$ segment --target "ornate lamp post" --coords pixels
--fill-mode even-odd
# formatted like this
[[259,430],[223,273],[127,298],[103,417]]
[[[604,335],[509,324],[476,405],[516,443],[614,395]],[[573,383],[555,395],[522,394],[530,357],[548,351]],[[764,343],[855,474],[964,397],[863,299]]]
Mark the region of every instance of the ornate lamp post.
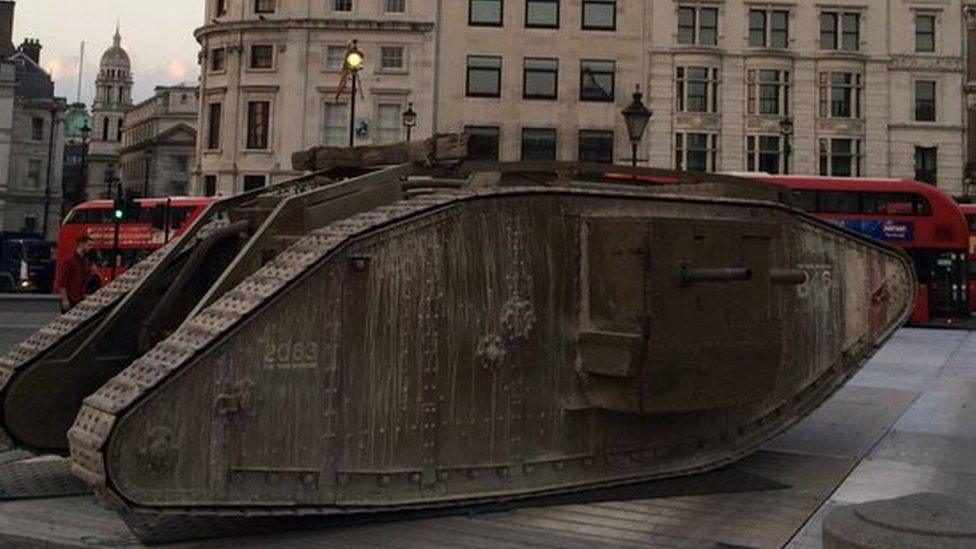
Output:
[[634,93],[632,103],[622,111],[624,117],[632,147],[632,165],[637,168],[638,160],[638,149],[644,133],[653,113],[647,108],[642,99],[643,95],[638,84]]
[[358,48],[358,40],[353,40],[350,45],[345,56],[344,63],[344,71],[351,76],[350,122],[349,133],[349,147],[355,147],[355,124],[356,102],[358,90],[358,74],[364,67],[365,56]]
[[407,142],[411,141],[412,130],[416,125],[418,116],[413,107],[412,101],[408,106],[408,108],[402,115],[402,121],[403,125],[406,129],[407,135]]
[[780,122],[780,130],[783,140],[783,157],[784,155],[782,172],[785,174],[790,174],[790,159],[792,151],[791,148],[791,138],[794,132],[794,123],[792,117],[785,117]]
[[81,161],[79,184],[80,188],[76,189],[76,199],[79,203],[83,202],[87,199],[88,191],[88,153],[91,140],[90,137],[92,130],[87,121],[81,129],[82,142]]

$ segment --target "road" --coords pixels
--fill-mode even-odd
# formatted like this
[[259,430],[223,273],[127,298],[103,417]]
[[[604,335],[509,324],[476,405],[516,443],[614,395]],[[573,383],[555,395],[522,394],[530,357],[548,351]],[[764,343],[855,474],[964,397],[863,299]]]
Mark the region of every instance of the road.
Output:
[[[944,492],[974,502],[976,488],[976,364],[976,331],[908,329],[900,331],[847,385],[812,415],[733,468],[777,485],[727,489],[723,493],[654,498],[640,487],[595,493],[577,500],[405,522],[392,522],[185,544],[178,547],[216,549],[254,549],[271,546],[300,549],[377,547],[426,548],[535,548],[746,547],[812,549],[821,548],[821,518],[835,506],[928,491]],[[118,516],[90,496],[77,496],[76,489],[63,490],[63,497],[18,500],[3,496],[18,480],[5,477],[0,466],[0,546],[91,547],[140,547]],[[23,323],[41,324],[51,317],[51,309],[37,304],[0,302],[0,341],[9,342],[29,332]],[[25,456],[0,453],[0,464]]]
[[16,295],[0,294],[0,354],[4,354],[12,346],[25,339],[55,318],[59,309],[58,301],[55,296]]

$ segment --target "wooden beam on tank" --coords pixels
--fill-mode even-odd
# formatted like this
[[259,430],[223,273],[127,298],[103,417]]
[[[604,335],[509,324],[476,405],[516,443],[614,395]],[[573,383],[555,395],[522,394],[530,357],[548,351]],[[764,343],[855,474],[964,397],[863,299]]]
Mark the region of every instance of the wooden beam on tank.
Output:
[[351,148],[335,147],[317,147],[293,154],[292,159],[293,169],[307,171],[325,170],[340,167],[364,167],[394,165],[408,163],[434,164],[461,160],[468,155],[468,139],[466,135],[456,134],[440,134],[426,140],[397,143],[385,145],[370,145]]

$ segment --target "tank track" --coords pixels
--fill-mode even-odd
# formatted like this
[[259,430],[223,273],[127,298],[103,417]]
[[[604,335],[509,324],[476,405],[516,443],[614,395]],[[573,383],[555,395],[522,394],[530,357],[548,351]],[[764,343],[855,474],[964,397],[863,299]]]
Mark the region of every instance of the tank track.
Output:
[[[311,232],[196,317],[186,322],[174,333],[87,399],[69,434],[73,473],[83,479],[106,501],[119,508],[124,519],[145,542],[165,542],[219,535],[223,532],[240,532],[244,527],[265,528],[269,520],[278,525],[305,524],[311,515],[317,515],[320,524],[332,517],[359,514],[375,515],[377,510],[321,508],[144,508],[131,506],[125,495],[117,492],[106,472],[107,443],[115,423],[144,396],[190,362],[202,351],[219,340],[222,335],[271,300],[282,290],[350,241],[382,226],[406,222],[417,216],[482,196],[550,193],[607,197],[650,198],[647,193],[555,187],[467,189],[423,195],[357,215]],[[674,472],[675,477],[707,472],[736,461],[754,451],[786,424],[794,423],[837,390],[857,371],[863,361],[844,370],[838,364],[801,394],[770,414],[771,419],[752,426],[742,449],[721,460]],[[806,219],[822,231],[863,247],[891,253],[887,247],[832,226],[792,209],[793,214]],[[677,197],[658,194],[653,199],[757,204],[749,200]],[[552,492],[580,491],[621,484],[611,482]],[[893,333],[893,329],[881,337],[864,361]],[[464,505],[475,506],[492,501],[466,501]],[[424,505],[396,511],[403,512],[422,510]],[[791,208],[765,203],[765,207]],[[627,482],[656,480],[651,477]],[[533,498],[543,493],[514,499]]]
[[[86,324],[116,305],[142,282],[177,245],[178,239],[158,250],[134,267],[86,299],[70,311],[61,315],[48,325],[9,351],[4,357],[0,358],[0,393],[4,390],[18,371],[43,355]],[[13,444],[2,428],[2,421],[0,421],[0,450],[12,448]]]

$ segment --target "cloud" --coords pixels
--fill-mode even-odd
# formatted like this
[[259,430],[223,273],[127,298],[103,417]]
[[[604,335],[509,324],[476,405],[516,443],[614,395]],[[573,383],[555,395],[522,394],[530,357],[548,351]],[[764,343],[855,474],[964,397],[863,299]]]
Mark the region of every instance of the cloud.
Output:
[[170,62],[168,72],[170,77],[174,79],[182,79],[186,77],[188,73],[187,67],[185,63],[178,59],[174,59]]
[[50,59],[42,63],[43,67],[51,76],[54,81],[58,81],[66,77],[76,76],[78,71],[77,68],[70,63],[60,59]]

